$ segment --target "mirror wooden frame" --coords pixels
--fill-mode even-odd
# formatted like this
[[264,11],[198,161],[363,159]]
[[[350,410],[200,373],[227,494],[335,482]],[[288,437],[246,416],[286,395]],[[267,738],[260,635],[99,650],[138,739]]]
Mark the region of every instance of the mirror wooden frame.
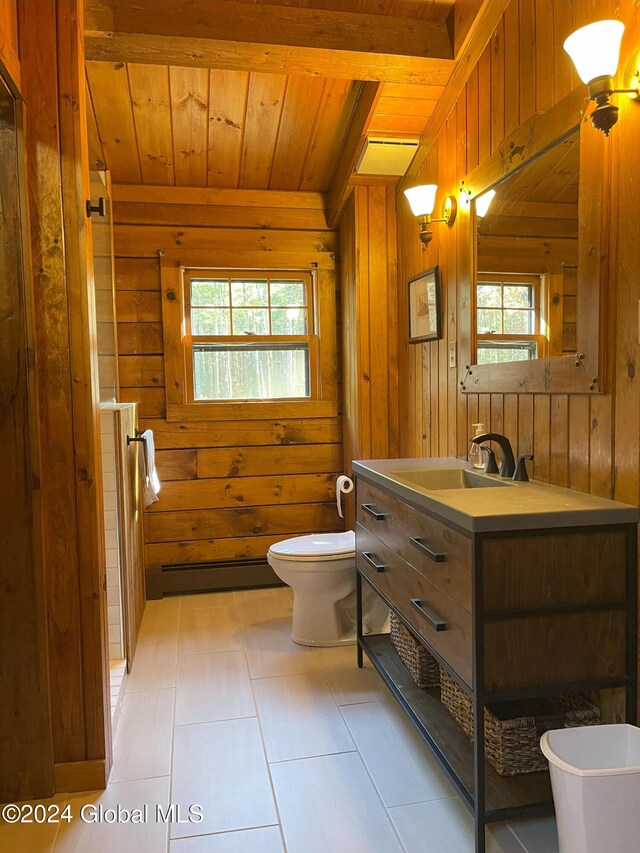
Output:
[[[469,281],[469,293],[460,297],[458,333],[461,363],[466,366],[460,384],[463,393],[603,393],[605,389],[606,343],[606,313],[608,258],[608,194],[611,143],[603,134],[595,131],[587,117],[588,99],[584,87],[580,87],[543,114],[536,114],[503,140],[495,152],[467,175],[460,185],[460,208],[467,211],[458,226],[467,230],[468,248],[463,253],[463,280]],[[580,131],[580,174],[578,252],[577,355],[504,363],[478,365],[471,362],[474,343],[471,290],[476,280],[476,250],[475,217],[471,202],[490,188],[579,127]]]

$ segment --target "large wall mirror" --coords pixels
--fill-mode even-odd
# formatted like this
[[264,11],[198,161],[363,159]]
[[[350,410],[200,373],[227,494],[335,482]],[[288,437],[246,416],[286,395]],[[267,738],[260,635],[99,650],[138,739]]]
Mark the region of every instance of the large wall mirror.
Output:
[[601,370],[603,351],[603,300],[606,264],[606,219],[604,215],[606,171],[606,140],[583,120],[584,92],[578,90],[545,114],[533,118],[503,141],[497,152],[464,179],[460,193],[470,201],[470,276],[468,369],[461,382],[464,392],[602,392]]

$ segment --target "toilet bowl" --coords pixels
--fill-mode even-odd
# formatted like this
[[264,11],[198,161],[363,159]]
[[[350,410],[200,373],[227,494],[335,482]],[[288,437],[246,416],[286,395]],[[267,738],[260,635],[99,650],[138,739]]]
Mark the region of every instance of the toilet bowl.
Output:
[[[356,643],[356,605],[355,592],[356,578],[355,535],[353,531],[335,533],[305,535],[284,540],[271,546],[267,555],[267,560],[277,576],[292,588],[294,593],[293,618],[291,638],[295,643],[311,646],[336,646]],[[367,634],[381,631],[388,616],[388,609],[366,584],[363,588],[363,629]]]

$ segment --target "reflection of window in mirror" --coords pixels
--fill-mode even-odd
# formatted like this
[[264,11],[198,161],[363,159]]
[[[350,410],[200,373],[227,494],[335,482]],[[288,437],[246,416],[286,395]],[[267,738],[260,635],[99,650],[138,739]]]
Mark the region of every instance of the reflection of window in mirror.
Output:
[[480,193],[475,200],[476,264],[475,320],[476,364],[486,364],[559,357],[576,352],[576,324],[580,147],[579,129],[574,129],[493,185],[492,191]]
[[540,276],[488,274],[478,274],[476,290],[476,320],[477,364],[499,363],[534,359],[545,355],[544,339],[541,333],[541,301],[542,285]]

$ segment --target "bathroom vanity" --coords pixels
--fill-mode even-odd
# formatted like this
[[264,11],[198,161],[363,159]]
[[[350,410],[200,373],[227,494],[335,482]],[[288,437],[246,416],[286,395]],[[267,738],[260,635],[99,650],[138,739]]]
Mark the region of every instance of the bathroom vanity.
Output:
[[468,462],[447,458],[362,461],[353,464],[356,481],[357,592],[360,603],[363,581],[379,594],[419,642],[425,646],[472,701],[476,738],[469,740],[440,701],[439,689],[418,689],[386,635],[358,635],[359,666],[365,652],[443,767],[475,817],[476,851],[483,853],[485,823],[553,811],[548,771],[502,778],[484,759],[483,705],[562,694],[596,693],[607,723],[613,698],[621,699],[619,716],[636,723],[636,547],[638,508],[534,481],[520,483],[468,469]]

